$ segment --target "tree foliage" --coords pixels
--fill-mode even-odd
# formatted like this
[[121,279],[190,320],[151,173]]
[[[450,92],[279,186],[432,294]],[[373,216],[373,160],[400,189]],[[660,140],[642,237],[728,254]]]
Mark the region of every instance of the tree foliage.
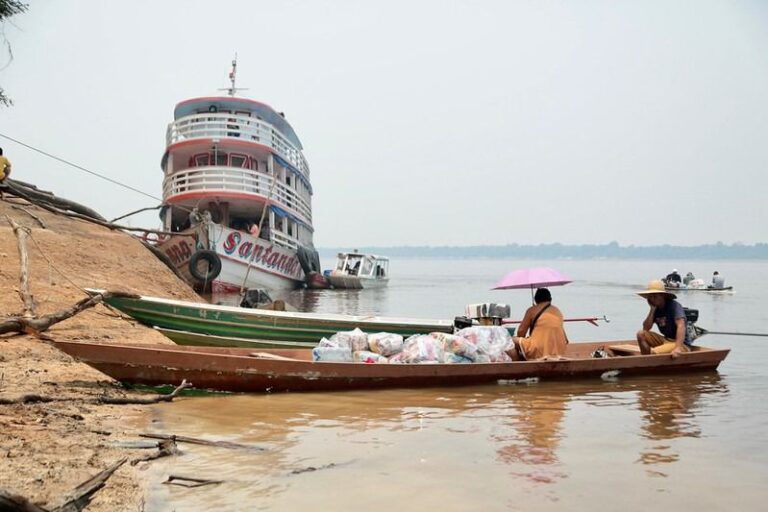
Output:
[[[4,34],[4,21],[11,16],[27,11],[28,5],[17,0],[0,0],[0,37],[8,55],[8,61],[12,60],[13,56],[10,45]],[[6,96],[2,87],[0,87],[0,105],[10,106],[13,102]]]

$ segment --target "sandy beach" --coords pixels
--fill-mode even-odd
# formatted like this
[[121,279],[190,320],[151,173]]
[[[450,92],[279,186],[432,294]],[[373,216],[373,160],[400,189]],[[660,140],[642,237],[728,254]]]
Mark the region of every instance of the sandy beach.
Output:
[[[6,334],[0,337],[0,400],[4,401],[0,408],[0,490],[22,496],[39,506],[54,508],[77,486],[123,458],[129,458],[95,495],[88,511],[143,510],[142,470],[150,461],[131,466],[130,461],[151,451],[120,448],[121,442],[138,440],[147,419],[145,405],[107,405],[95,403],[100,396],[118,397],[131,395],[110,378],[60,352],[35,336]],[[8,195],[0,204],[0,283],[4,292],[0,296],[1,318],[21,314],[23,306],[19,293],[20,261],[16,238],[7,217],[31,230],[28,242],[30,290],[33,294],[38,316],[59,311],[85,297],[82,287],[117,289],[150,295],[199,300],[198,296],[137,240],[123,232],[115,231],[87,222],[53,214]],[[164,336],[99,305],[51,327],[45,334],[55,339],[142,343],[171,343]],[[37,395],[53,401],[12,403],[28,395]]]

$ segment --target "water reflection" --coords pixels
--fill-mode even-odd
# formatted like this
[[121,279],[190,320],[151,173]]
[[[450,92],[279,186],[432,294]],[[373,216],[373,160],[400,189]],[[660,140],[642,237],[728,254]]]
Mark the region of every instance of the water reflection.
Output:
[[[657,378],[652,385],[646,385],[638,389],[637,405],[642,414],[642,436],[652,444],[641,452],[638,462],[651,466],[674,463],[680,460],[680,454],[674,443],[668,442],[680,438],[699,438],[703,434],[697,418],[705,406],[704,399],[727,394],[727,386],[718,374],[708,374],[700,377],[670,377],[666,379]],[[656,476],[667,476],[660,468],[649,468],[649,474]],[[710,400],[705,405],[712,405]]]
[[[267,292],[273,300],[283,300],[289,305],[289,309],[301,312],[320,313],[329,313],[353,315],[388,315],[388,291],[386,287],[373,289],[353,289],[315,290],[309,289],[287,290],[276,290]],[[214,304],[233,306],[238,306],[241,298],[237,293],[219,293],[215,294],[202,295],[206,300]]]
[[556,468],[559,463],[557,452],[560,440],[563,436],[562,425],[570,397],[570,393],[541,393],[529,388],[513,392],[506,398],[512,408],[511,416],[505,421],[512,431],[509,435],[496,437],[494,441],[501,445],[498,449],[499,459],[506,464],[523,465],[523,470],[514,472],[517,475],[538,483],[552,483],[558,478],[566,477],[564,472]]
[[[546,490],[545,499],[558,500],[558,485],[585,465],[598,481],[613,476],[615,452],[602,450],[608,464],[595,463],[605,441],[622,447],[649,469],[649,476],[662,475],[659,464],[682,463],[683,449],[673,443],[678,438],[699,439],[703,434],[698,418],[712,405],[727,395],[727,385],[715,373],[689,377],[636,379],[614,382],[537,383],[533,385],[487,386],[470,388],[269,395],[244,395],[210,398],[187,399],[155,408],[155,431],[259,445],[267,449],[263,452],[249,453],[186,445],[184,456],[158,463],[172,465],[173,473],[226,480],[219,488],[206,490],[206,501],[211,508],[233,509],[244,500],[261,503],[266,510],[296,510],[312,506],[313,500],[322,500],[329,508],[348,509],[350,504],[365,503],[368,511],[389,511],[393,503],[427,504],[429,494],[451,502],[455,511],[484,507],[477,501],[487,499],[494,511],[512,495],[510,489]],[[193,491],[158,485],[152,491],[158,502],[168,502],[168,509],[194,510],[200,495]],[[470,488],[492,489],[480,495],[446,485],[446,475]],[[341,494],[334,491],[342,481],[356,482]],[[385,492],[387,500],[370,501],[371,492]],[[307,468],[327,468],[307,473],[294,473]]]

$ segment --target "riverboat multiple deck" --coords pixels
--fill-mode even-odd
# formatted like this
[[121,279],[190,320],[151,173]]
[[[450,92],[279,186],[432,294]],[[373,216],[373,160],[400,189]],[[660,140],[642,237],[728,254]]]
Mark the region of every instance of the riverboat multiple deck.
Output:
[[320,272],[319,258],[313,244],[312,195],[309,166],[302,152],[303,146],[285,115],[264,103],[235,96],[238,90],[235,86],[236,61],[232,61],[231,86],[223,96],[207,96],[185,100],[175,106],[173,122],[167,128],[166,148],[161,164],[164,173],[163,188],[164,207],[161,213],[164,230],[179,234],[158,242],[158,246],[196,288],[219,292],[232,292],[247,288],[289,289],[301,286],[313,272]]

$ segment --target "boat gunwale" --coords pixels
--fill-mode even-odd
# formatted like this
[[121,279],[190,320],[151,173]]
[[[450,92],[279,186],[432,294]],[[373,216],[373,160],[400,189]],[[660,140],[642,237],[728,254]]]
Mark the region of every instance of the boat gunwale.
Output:
[[[251,309],[234,306],[219,305],[147,296],[141,296],[135,297],[114,297],[107,300],[134,301],[141,301],[169,306],[183,307],[217,312],[217,311],[256,317],[271,317],[300,320],[304,319],[311,320],[323,320],[347,323],[390,324],[396,324],[408,326],[431,325],[442,327],[452,327],[453,323],[449,320],[429,319],[422,319],[402,317],[370,316],[295,312]],[[86,288],[87,292],[91,294],[104,293],[106,290]]]

